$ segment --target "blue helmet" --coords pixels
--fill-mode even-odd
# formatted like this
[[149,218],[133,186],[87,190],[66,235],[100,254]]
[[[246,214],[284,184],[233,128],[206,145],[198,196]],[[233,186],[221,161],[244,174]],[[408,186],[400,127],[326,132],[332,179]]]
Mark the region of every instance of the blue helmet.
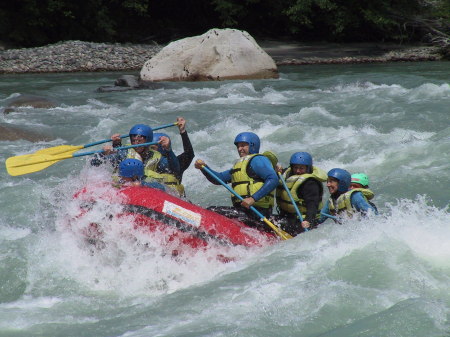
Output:
[[[165,136],[165,137],[169,138],[170,141],[170,137],[167,134],[163,133],[153,133],[153,140],[151,141],[156,142],[158,142],[160,138],[161,137]],[[163,151],[162,147],[159,143],[158,145],[158,151],[161,152]]]
[[145,137],[148,142],[153,140],[153,132],[151,127],[147,125],[143,124],[136,124],[130,129],[129,133],[130,139],[132,135],[140,135]]
[[328,177],[336,178],[339,182],[338,187],[338,191],[341,192],[345,192],[349,189],[351,181],[351,174],[347,171],[343,169],[337,168],[332,168],[328,173]]
[[144,173],[144,168],[143,164],[140,160],[134,159],[130,159],[130,158],[122,161],[119,166],[119,175],[122,177],[131,178],[136,177],[139,179],[143,177]]
[[258,136],[255,133],[251,132],[242,132],[237,135],[234,141],[235,146],[239,142],[244,142],[249,144],[249,154],[252,154],[259,153],[260,145],[260,140]]
[[305,152],[297,152],[293,154],[290,159],[290,165],[294,165],[296,164],[301,165],[305,165],[309,167],[311,167],[313,164],[312,156],[309,153]]
[[296,152],[291,156],[290,161],[290,165],[306,165],[307,167],[307,173],[312,173],[312,169],[313,163],[312,157],[309,153],[305,152]]

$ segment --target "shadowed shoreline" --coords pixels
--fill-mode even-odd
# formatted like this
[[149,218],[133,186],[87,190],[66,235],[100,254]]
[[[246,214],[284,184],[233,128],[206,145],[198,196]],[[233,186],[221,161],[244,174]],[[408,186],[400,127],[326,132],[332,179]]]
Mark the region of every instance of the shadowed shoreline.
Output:
[[278,66],[283,65],[327,64],[373,63],[392,62],[434,61],[443,59],[439,47],[423,45],[402,45],[383,43],[348,43],[344,44],[330,43],[303,43],[276,41],[260,41],[260,46],[273,58]]
[[[145,62],[161,50],[165,46],[154,44],[143,45],[98,43],[79,41],[66,41],[42,47],[0,50],[0,74],[42,73],[83,72],[119,71],[139,71]],[[322,43],[302,43],[291,41],[262,40],[257,43],[273,58],[277,66],[288,65],[374,63],[393,62],[434,61],[443,60],[443,56],[439,47],[423,45],[403,45],[375,43],[352,43],[344,44]]]

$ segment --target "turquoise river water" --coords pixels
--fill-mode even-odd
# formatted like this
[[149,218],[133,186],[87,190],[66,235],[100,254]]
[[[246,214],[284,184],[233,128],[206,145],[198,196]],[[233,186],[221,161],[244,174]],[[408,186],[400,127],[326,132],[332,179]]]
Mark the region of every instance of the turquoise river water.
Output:
[[[266,336],[419,337],[450,336],[450,62],[281,67],[279,80],[172,83],[161,89],[106,93],[95,92],[99,86],[111,85],[120,73],[0,75],[0,108],[19,94],[39,95],[55,100],[58,107],[50,109],[19,108],[16,112],[0,115],[0,122],[43,133],[54,140],[37,142],[0,140],[0,336]],[[81,145],[107,138],[114,132],[125,133],[137,122],[155,126],[174,122],[177,116],[184,116],[196,155],[218,171],[229,168],[238,156],[232,141],[237,133],[252,130],[262,138],[261,150],[273,150],[278,154],[280,163],[286,165],[292,152],[307,151],[314,155],[315,165],[327,170],[336,167],[369,174],[380,216],[338,225],[328,221],[317,229],[269,247],[247,250],[235,248],[236,261],[224,264],[211,257],[214,252],[199,252],[186,258],[174,259],[164,254],[139,233],[133,241],[113,222],[109,235],[111,242],[104,250],[94,253],[64,225],[75,207],[72,194],[86,182],[110,177],[107,169],[89,167],[88,157],[66,159],[38,172],[14,177],[7,175],[4,162],[7,158],[62,144]],[[228,191],[210,183],[191,166],[183,178],[189,200],[202,206],[230,204]],[[176,154],[182,151],[181,140],[174,128],[168,128]],[[93,217],[105,216],[101,211]]]

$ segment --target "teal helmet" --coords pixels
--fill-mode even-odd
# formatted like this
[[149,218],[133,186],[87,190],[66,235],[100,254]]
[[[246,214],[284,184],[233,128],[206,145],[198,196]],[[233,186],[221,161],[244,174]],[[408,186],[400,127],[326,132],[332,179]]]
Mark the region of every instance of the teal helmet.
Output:
[[258,136],[255,133],[251,132],[242,132],[237,135],[234,141],[235,146],[236,144],[240,142],[244,142],[249,144],[249,154],[254,154],[259,153],[260,145],[260,140]]
[[338,191],[343,193],[348,191],[351,181],[351,174],[347,171],[343,169],[337,168],[333,168],[327,173],[328,177],[331,177],[337,179],[339,183],[338,186]]
[[153,131],[151,127],[147,125],[143,124],[136,124],[130,129],[129,134],[130,138],[134,135],[140,135],[146,138],[147,143],[148,142],[152,141],[153,137]]
[[356,173],[351,175],[351,183],[356,183],[360,184],[364,187],[368,187],[369,185],[369,179],[367,175],[363,173]]
[[136,177],[136,178],[140,179],[143,177],[144,173],[144,168],[143,164],[140,160],[134,159],[129,158],[122,161],[119,165],[119,174],[121,177],[132,178]]
[[[154,133],[153,136],[153,140],[151,141],[156,142],[157,142],[161,139],[159,138],[164,136],[170,139],[170,138],[167,134],[163,133]],[[164,151],[161,145],[159,143],[158,145],[158,151],[160,152]]]

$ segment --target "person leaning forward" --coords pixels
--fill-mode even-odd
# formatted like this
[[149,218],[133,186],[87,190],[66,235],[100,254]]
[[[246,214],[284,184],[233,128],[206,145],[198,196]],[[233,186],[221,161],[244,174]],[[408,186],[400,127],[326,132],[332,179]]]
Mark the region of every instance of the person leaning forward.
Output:
[[[244,132],[237,135],[234,141],[240,158],[236,162],[232,168],[221,173],[210,170],[226,183],[231,183],[233,190],[244,199],[242,201],[234,196],[230,197],[234,207],[220,206],[209,207],[208,209],[232,218],[236,218],[250,226],[266,230],[260,220],[250,209],[252,205],[267,218],[271,216],[272,210],[274,203],[274,190],[278,184],[278,178],[270,160],[266,156],[259,154],[260,144],[260,140],[258,136],[251,132]],[[203,160],[199,159],[195,163],[195,168],[200,169],[210,182],[217,185],[219,184],[202,169],[206,164]]]

